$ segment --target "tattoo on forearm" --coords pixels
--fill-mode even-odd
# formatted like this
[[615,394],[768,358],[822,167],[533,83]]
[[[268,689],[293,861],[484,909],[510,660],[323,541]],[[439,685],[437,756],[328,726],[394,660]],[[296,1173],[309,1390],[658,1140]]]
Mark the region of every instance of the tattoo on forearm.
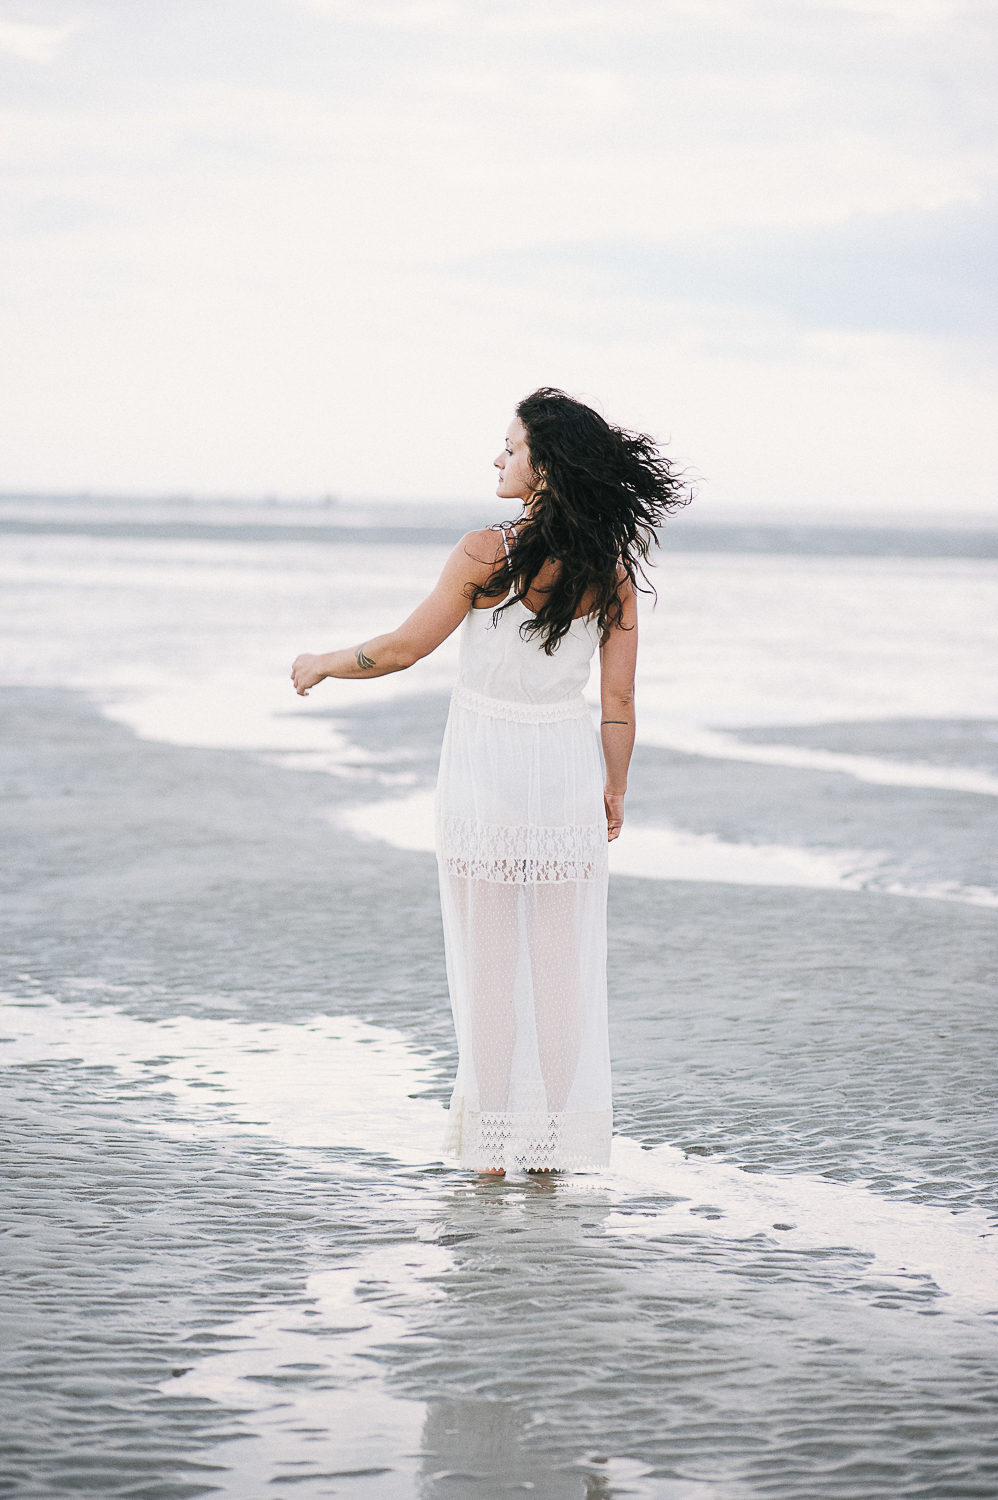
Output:
[[355,654],[355,658],[359,666],[362,670],[366,670],[376,667],[376,662],[365,654],[364,646],[358,648]]
[[601,725],[622,725],[626,727],[630,727],[630,721],[601,721]]

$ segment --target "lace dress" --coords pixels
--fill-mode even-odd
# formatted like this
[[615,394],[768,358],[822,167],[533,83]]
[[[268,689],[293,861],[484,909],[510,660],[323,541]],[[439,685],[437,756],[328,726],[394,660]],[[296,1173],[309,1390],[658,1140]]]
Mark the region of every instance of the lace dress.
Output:
[[493,621],[493,609],[471,609],[462,627],[459,679],[454,689],[442,750],[436,809],[438,855],[448,978],[459,1051],[459,1065],[449,1112],[445,1152],[472,1169],[594,1167],[610,1160],[611,1098],[606,992],[607,837],[598,737],[582,694],[598,639],[594,623],[578,618],[551,657],[519,632],[530,611],[518,602]]

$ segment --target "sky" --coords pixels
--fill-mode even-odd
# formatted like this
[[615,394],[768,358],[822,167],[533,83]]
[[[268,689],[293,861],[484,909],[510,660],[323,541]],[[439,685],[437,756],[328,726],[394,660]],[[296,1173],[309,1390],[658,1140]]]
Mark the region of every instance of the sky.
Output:
[[557,385],[597,406],[609,419],[650,432],[698,477],[701,514],[998,516],[998,293],[997,0],[248,0],[0,0],[0,491],[483,499],[493,490],[492,464],[517,399],[541,383]]

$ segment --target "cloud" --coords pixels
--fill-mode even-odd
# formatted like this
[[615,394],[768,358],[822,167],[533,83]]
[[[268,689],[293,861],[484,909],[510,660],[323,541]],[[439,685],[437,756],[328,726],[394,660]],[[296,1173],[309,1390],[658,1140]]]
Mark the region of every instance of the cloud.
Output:
[[733,306],[772,310],[796,326],[819,329],[862,330],[935,336],[987,337],[998,333],[998,290],[992,270],[998,259],[998,206],[957,204],[933,212],[907,211],[885,214],[857,214],[840,223],[788,230],[770,228],[723,232],[660,244],[626,242],[558,243],[541,249],[468,259],[458,269],[510,285],[535,288],[570,277],[608,299]]
[[504,0],[500,5],[494,0],[294,0],[295,4],[326,20],[401,30],[525,37],[561,32],[602,31],[609,38],[625,33],[655,34],[691,21],[702,27],[769,28],[800,25],[810,19],[820,26],[851,19],[888,34],[919,35],[943,29],[980,10],[974,0],[543,0]]
[[75,22],[57,26],[0,20],[0,53],[41,64],[48,64],[54,61],[59,51],[67,40],[79,28]]
[[[996,369],[980,337],[997,323],[985,269],[997,232],[987,15],[934,1],[841,0],[271,0],[100,1],[100,25],[83,26],[52,68],[12,57],[2,124],[3,246],[11,292],[0,300],[0,420],[6,485],[165,489],[474,493],[487,479],[497,417],[526,389],[549,381],[588,395],[621,419],[664,435],[710,479],[716,499],[831,505],[843,471],[855,476],[849,502],[933,505],[944,492],[969,509],[993,504],[994,460],[989,425]],[[17,29],[16,46],[55,56],[78,0],[8,0],[3,15],[61,24]],[[438,431],[446,414],[445,460],[425,453],[425,432]]]

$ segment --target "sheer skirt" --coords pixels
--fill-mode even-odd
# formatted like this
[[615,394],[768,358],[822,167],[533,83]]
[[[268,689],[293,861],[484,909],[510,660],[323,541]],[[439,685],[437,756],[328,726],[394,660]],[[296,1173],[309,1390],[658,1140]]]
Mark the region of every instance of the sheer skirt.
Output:
[[448,976],[459,1049],[459,1067],[449,1114],[447,1151],[473,1169],[581,1167],[604,1165],[609,1157],[611,1107],[605,983],[607,863],[601,768],[595,731],[582,698],[551,704],[507,703],[456,689],[444,742],[437,802],[437,840]]

